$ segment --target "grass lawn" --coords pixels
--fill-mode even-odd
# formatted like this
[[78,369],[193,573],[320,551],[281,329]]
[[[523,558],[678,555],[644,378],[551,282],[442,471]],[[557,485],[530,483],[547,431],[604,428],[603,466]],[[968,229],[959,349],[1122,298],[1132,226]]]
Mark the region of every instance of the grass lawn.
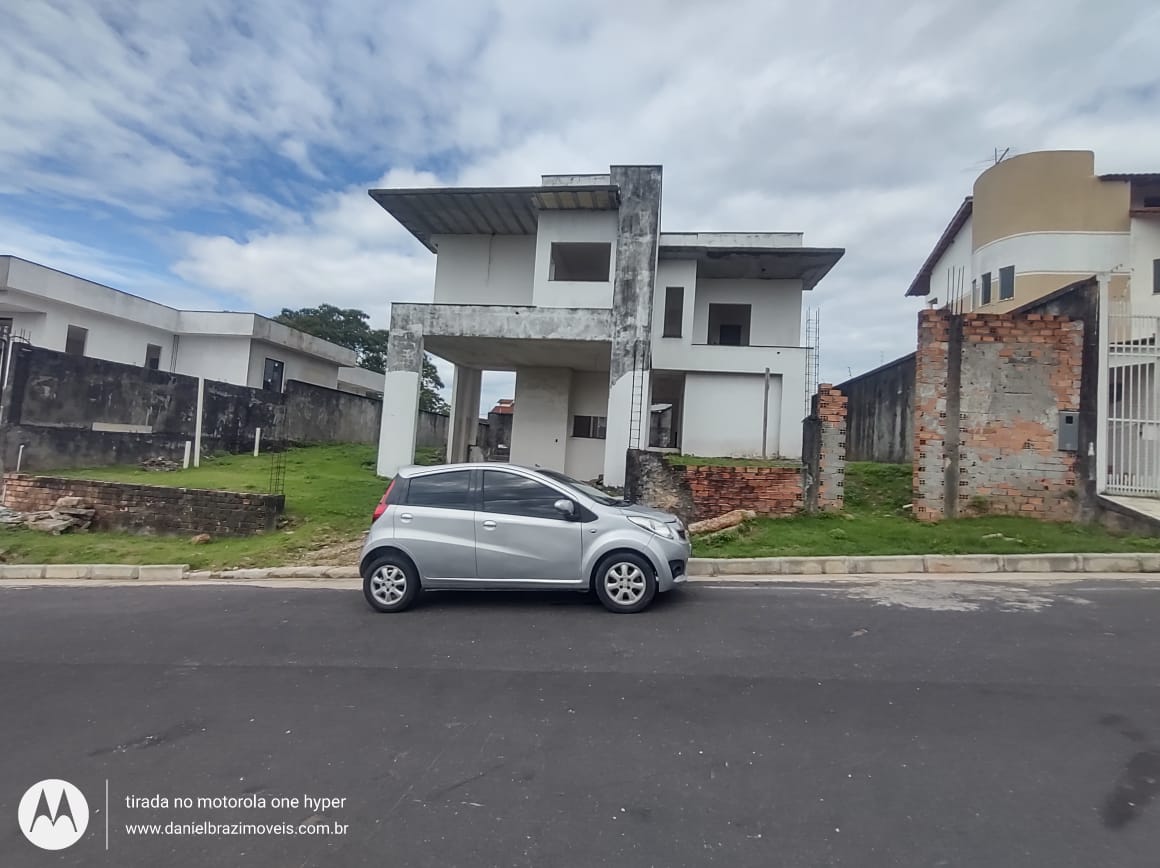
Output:
[[[287,451],[285,485],[288,525],[276,532],[250,537],[216,538],[208,544],[194,545],[185,537],[137,536],[123,533],[95,532],[54,536],[32,531],[0,529],[0,546],[8,563],[187,563],[196,569],[281,565],[290,562],[302,553],[358,538],[369,527],[372,511],[385,490],[386,482],[375,476],[375,446],[329,445]],[[133,467],[107,467],[88,470],[59,471],[56,475],[172,486],[263,492],[268,490],[271,456],[230,455],[203,461],[201,468],[170,472],[149,472]]]
[[1002,554],[1067,552],[1160,551],[1160,537],[1115,536],[1101,527],[1043,522],[1030,518],[996,516],[958,519],[932,524],[918,523],[902,508],[911,501],[911,468],[907,465],[852,463],[848,465],[845,486],[847,513],[810,515],[756,520],[745,525],[733,534],[708,540],[694,540],[694,555],[702,557],[730,557],[989,553]]

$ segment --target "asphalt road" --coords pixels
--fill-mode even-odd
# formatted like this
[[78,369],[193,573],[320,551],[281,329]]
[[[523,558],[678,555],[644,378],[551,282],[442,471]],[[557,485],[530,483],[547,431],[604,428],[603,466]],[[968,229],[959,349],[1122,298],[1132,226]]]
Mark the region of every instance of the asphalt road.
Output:
[[[613,616],[581,597],[507,594],[432,595],[406,615],[375,616],[354,591],[229,587],[0,589],[0,865],[6,866],[641,866],[1157,866],[1160,858],[1160,616],[1160,590],[1116,584],[1089,590],[1081,583],[1044,592],[918,585],[890,590],[695,587],[664,597],[643,616]],[[67,779],[82,789],[93,813],[78,844],[57,853],[36,850],[17,828],[17,804],[27,787],[46,777]],[[346,826],[327,835],[128,835],[126,824],[196,822]],[[126,808],[125,796],[265,798],[267,807]],[[325,807],[300,801],[306,796],[346,800]],[[270,807],[274,797],[300,798],[297,806]]]

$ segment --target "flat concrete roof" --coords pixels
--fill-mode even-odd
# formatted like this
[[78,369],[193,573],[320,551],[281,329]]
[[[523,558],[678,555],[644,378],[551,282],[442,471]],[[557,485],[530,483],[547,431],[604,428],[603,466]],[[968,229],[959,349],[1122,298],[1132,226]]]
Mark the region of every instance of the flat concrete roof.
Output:
[[438,252],[432,240],[437,235],[532,235],[536,232],[539,210],[616,210],[619,206],[618,187],[610,184],[584,184],[568,185],[550,184],[537,187],[453,188],[371,189],[369,195],[432,252]]
[[802,279],[803,290],[811,290],[833,267],[846,252],[843,248],[770,247],[667,244],[663,232],[659,254],[665,260],[696,260],[698,278],[719,279]]

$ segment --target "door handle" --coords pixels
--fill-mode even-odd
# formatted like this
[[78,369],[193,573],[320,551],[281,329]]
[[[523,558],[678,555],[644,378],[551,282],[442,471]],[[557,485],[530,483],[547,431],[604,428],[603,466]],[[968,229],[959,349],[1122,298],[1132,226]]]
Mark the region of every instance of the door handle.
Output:
[[486,529],[495,529],[497,525],[495,521],[490,519],[482,521],[482,526]]
[[413,519],[413,515],[410,513],[403,513],[399,515],[400,521],[409,522]]

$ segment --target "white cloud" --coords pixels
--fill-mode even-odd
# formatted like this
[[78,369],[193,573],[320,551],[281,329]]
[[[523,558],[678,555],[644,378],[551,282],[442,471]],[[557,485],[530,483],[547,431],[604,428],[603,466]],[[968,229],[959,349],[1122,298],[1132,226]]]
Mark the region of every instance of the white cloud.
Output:
[[[0,75],[15,95],[0,118],[0,190],[119,204],[142,214],[165,215],[191,207],[234,207],[263,222],[258,232],[181,235],[173,271],[187,282],[235,295],[261,311],[324,301],[366,309],[384,325],[390,300],[430,298],[433,259],[366,196],[367,186],[427,183],[502,184],[532,182],[544,171],[603,171],[609,163],[662,162],[665,166],[665,229],[804,230],[807,244],[847,247],[847,257],[806,301],[823,309],[823,378],[842,379],[911,349],[916,305],[901,294],[994,148],[1094,147],[1101,171],[1155,169],[1160,126],[1160,78],[1154,60],[1160,14],[1148,0],[1058,0],[1047,15],[1040,0],[792,4],[759,0],[544,3],[538,0],[450,1],[382,5],[363,0],[327,3],[89,3],[16,4]],[[307,207],[292,212],[284,182]],[[252,175],[252,160],[284,160]],[[301,179],[269,181],[294,167]],[[430,166],[438,176],[406,174]]]

